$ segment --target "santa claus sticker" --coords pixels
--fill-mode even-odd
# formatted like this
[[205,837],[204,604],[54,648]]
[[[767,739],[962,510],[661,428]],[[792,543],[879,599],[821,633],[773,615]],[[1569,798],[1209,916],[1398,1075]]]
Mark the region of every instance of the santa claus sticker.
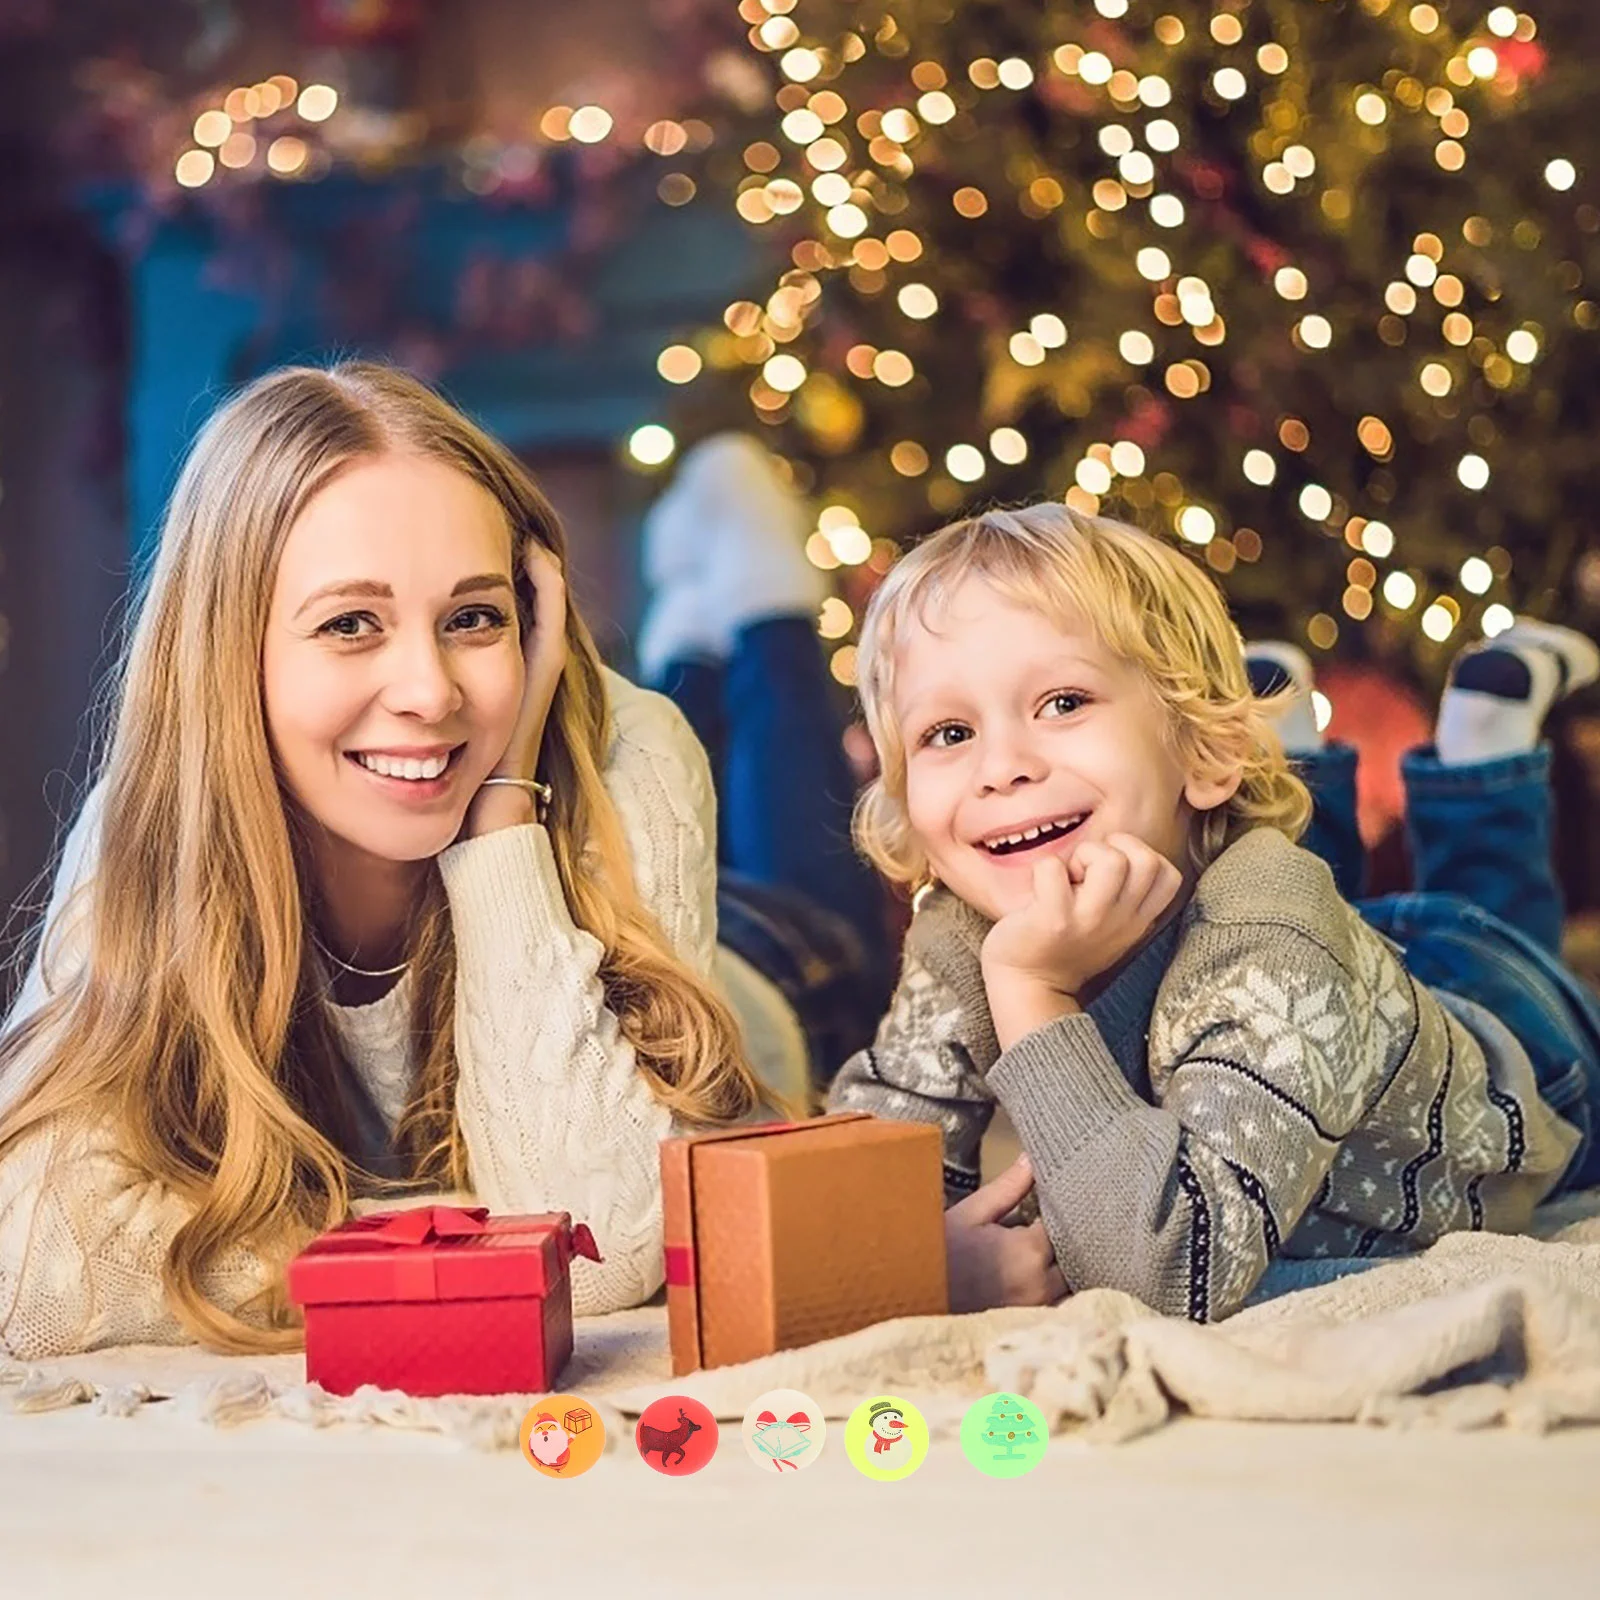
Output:
[[604,1426],[594,1405],[580,1396],[560,1394],[542,1397],[524,1416],[520,1430],[520,1444],[524,1457],[543,1477],[574,1478],[588,1471],[599,1459],[605,1448]]
[[852,1462],[865,1476],[882,1481],[892,1481],[907,1477],[921,1465],[927,1453],[929,1438],[925,1422],[917,1408],[896,1396],[880,1395],[861,1403],[851,1415],[846,1425],[845,1449]]
[[798,1390],[782,1389],[765,1392],[747,1409],[741,1430],[749,1458],[768,1476],[793,1477],[819,1459],[828,1428],[819,1406],[808,1396]]

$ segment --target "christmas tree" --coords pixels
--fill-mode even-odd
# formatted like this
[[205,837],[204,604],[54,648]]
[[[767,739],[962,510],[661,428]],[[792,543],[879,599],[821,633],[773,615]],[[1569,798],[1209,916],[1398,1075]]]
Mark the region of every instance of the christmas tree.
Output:
[[863,597],[906,542],[967,509],[1053,497],[1166,532],[1219,574],[1242,618],[1324,650],[1401,645],[1424,670],[1519,610],[1600,616],[1600,561],[1592,519],[1600,209],[1589,196],[1594,120],[1582,110],[1597,23],[1577,0],[1530,15],[1505,6],[1376,0],[1036,0],[743,0],[742,68],[713,75],[742,89],[718,110],[699,201],[721,193],[771,249],[772,272],[749,298],[661,354],[680,434],[756,424],[821,508],[811,554],[846,580],[822,621],[842,681],[854,670],[849,641]]
[[1027,1454],[1017,1446],[1020,1442],[1034,1448],[1038,1440],[1027,1414],[1013,1397],[998,1393],[994,1398],[984,1426],[983,1438],[989,1448],[992,1464],[1011,1463],[1027,1460]]

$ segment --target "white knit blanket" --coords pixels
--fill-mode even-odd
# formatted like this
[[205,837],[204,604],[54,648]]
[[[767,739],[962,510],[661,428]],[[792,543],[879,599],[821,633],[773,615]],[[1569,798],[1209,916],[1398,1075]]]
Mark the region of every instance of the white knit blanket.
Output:
[[[920,1406],[935,1437],[952,1434],[970,1401],[996,1388],[1027,1394],[1052,1424],[1106,1442],[1136,1438],[1184,1411],[1212,1418],[1544,1429],[1567,1423],[1600,1422],[1600,1189],[1544,1208],[1532,1236],[1451,1234],[1425,1252],[1250,1307],[1212,1327],[1157,1315],[1129,1296],[1107,1290],[1085,1291],[1048,1310],[1013,1308],[970,1315],[902,1319],[757,1361],[673,1379],[668,1364],[665,1310],[652,1306],[577,1322],[575,1353],[560,1386],[600,1402],[610,1445],[626,1432],[621,1422],[664,1393],[692,1394],[724,1421],[739,1421],[751,1400],[772,1387],[803,1389],[838,1419],[873,1392],[894,1392]],[[305,1382],[302,1357],[227,1358],[184,1346],[108,1350],[29,1366],[0,1364],[0,1403],[18,1417],[81,1403],[110,1418],[161,1402],[202,1423],[227,1427],[272,1414],[317,1426],[358,1424],[442,1431],[486,1449],[516,1449],[518,1427],[533,1395],[420,1400],[372,1388],[339,1398]]]

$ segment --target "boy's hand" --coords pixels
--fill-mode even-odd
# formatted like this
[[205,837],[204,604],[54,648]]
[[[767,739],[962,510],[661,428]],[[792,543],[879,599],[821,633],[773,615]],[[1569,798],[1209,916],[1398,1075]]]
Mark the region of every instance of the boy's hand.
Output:
[[1032,1167],[1025,1154],[996,1178],[944,1212],[950,1309],[952,1313],[980,1310],[1002,1305],[1046,1305],[1055,1303],[1068,1292],[1041,1220],[1021,1227],[1003,1227],[998,1220],[1010,1212],[1033,1187]]
[[1139,944],[1171,903],[1183,880],[1179,869],[1149,845],[1131,834],[1117,833],[1102,841],[1087,841],[1074,852],[1070,870],[1060,857],[1047,856],[1033,866],[1033,900],[998,920],[985,938],[982,950],[983,973],[993,1001],[998,986],[1013,1003],[1023,995],[1074,1001],[1084,986]]

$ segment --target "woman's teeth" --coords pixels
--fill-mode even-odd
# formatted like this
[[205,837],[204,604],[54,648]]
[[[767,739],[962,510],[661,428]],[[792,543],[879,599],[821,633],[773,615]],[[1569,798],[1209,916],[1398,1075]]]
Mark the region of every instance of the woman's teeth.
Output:
[[1080,814],[1020,831],[1014,834],[985,841],[985,847],[991,854],[1009,854],[1040,842],[1046,842],[1073,830],[1085,820],[1087,814]]
[[415,781],[433,779],[443,773],[451,757],[446,755],[424,759],[408,758],[404,759],[358,753],[353,758],[369,770],[381,775]]

